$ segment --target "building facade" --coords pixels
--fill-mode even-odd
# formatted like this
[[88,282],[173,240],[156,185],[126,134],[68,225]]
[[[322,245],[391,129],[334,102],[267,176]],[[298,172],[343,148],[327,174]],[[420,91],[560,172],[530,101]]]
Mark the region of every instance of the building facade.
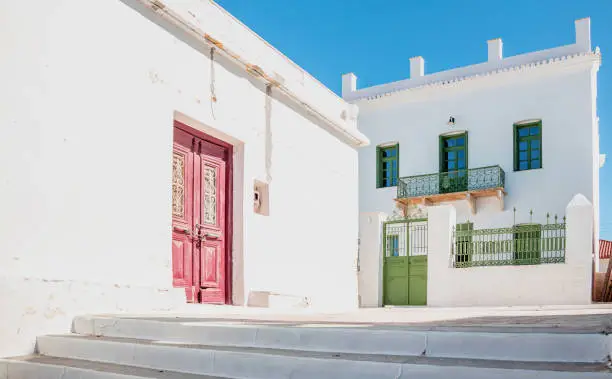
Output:
[[[488,41],[487,62],[425,75],[424,58],[416,57],[410,59],[410,79],[358,89],[356,75],[343,75],[343,99],[359,106],[359,129],[371,139],[372,144],[359,150],[360,211],[364,213],[398,214],[413,218],[426,218],[428,207],[450,203],[456,208],[456,239],[464,243],[464,257],[452,264],[474,265],[479,254],[483,261],[489,253],[498,255],[492,266],[523,259],[521,249],[533,249],[521,265],[532,259],[543,260],[547,233],[558,225],[559,233],[565,223],[566,207],[576,194],[583,194],[594,207],[592,242],[594,248],[583,253],[591,255],[597,250],[599,215],[599,177],[600,159],[598,122],[596,106],[598,69],[600,64],[600,50],[591,48],[590,19],[576,20],[576,40],[570,45],[504,58],[501,38]],[[407,239],[418,245],[418,238],[404,232],[406,241],[394,234],[382,237],[381,252],[385,257],[410,254]],[[490,240],[479,245],[472,231],[486,229]],[[502,233],[509,234],[507,247],[497,243]],[[558,250],[550,259],[561,260]],[[394,286],[386,277],[385,285]]]
[[[32,352],[36,335],[68,332],[74,315],[94,313],[141,312],[180,309],[185,303],[199,303],[339,309],[357,307],[357,256],[358,222],[357,149],[368,141],[356,128],[357,108],[339,97],[217,5],[209,1],[73,0],[39,3],[34,13],[26,2],[13,0],[0,4],[0,82],[0,156],[2,176],[0,183],[0,279],[1,338],[0,357]],[[333,154],[335,165],[326,165],[328,156]]]

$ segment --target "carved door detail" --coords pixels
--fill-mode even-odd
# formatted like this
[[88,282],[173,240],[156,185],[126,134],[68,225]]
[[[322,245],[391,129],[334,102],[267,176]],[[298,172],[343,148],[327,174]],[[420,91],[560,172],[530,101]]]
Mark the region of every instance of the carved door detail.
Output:
[[173,231],[173,274],[175,287],[185,287],[188,302],[218,303],[226,303],[228,286],[226,282],[226,195],[228,149],[175,127],[175,140],[173,158],[172,199]]
[[193,230],[193,187],[194,165],[193,138],[186,133],[176,129],[173,149],[172,172],[172,251],[173,286],[185,288],[187,301],[194,302],[197,296],[193,275],[193,255],[194,251]]
[[199,183],[201,196],[198,209],[198,231],[203,238],[199,254],[200,274],[199,281],[201,302],[214,303],[221,303],[225,297],[225,271],[225,245],[226,241],[225,230],[225,201],[226,193],[225,189],[226,165],[223,152],[215,144],[203,143],[199,157],[200,179]]

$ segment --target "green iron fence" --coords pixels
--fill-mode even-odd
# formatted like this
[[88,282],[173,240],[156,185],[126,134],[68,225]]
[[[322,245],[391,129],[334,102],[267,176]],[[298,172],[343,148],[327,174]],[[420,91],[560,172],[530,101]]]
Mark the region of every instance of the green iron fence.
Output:
[[437,194],[458,192],[487,189],[500,188],[504,188],[505,184],[505,173],[501,166],[492,166],[463,170],[445,172],[399,178],[397,190],[397,198],[406,198],[424,196]]
[[565,263],[566,235],[566,223],[556,223],[543,225],[537,224],[530,224],[516,225],[510,228],[488,229],[473,229],[470,224],[459,224],[454,231],[454,242],[453,261],[454,267],[460,268],[465,267],[513,265],[530,265],[550,263]]
[[401,220],[387,221],[383,225],[384,257],[398,257],[427,255],[428,245],[427,239],[429,234],[427,234],[428,228],[427,219],[405,219]]

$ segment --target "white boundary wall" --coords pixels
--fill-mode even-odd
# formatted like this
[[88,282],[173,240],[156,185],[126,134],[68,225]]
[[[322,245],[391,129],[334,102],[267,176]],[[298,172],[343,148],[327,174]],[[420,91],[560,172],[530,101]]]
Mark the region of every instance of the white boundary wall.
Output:
[[567,223],[566,262],[561,264],[545,264],[529,266],[511,266],[456,268],[452,267],[452,229],[456,222],[456,212],[453,206],[447,205],[432,207],[428,209],[429,221],[428,293],[428,306],[503,306],[526,305],[585,305],[591,303],[592,265],[592,250],[593,208],[590,202],[582,195],[578,193],[566,207]]
[[361,213],[359,223],[359,264],[358,285],[359,291],[360,307],[378,307],[382,306],[383,255],[382,252],[383,247],[382,242],[382,227],[383,223],[387,218],[386,214],[379,212],[372,212],[368,213]]
[[[582,195],[578,193],[566,207],[567,221],[565,263],[515,266],[457,268],[452,266],[453,229],[457,220],[455,207],[451,205],[434,206],[428,209],[428,269],[427,300],[428,306],[444,307],[465,306],[509,306],[532,305],[585,305],[591,303],[592,269],[592,255],[593,205]],[[362,307],[382,306],[383,264],[382,228],[387,216],[382,212],[361,213],[360,224],[360,257],[359,290]]]

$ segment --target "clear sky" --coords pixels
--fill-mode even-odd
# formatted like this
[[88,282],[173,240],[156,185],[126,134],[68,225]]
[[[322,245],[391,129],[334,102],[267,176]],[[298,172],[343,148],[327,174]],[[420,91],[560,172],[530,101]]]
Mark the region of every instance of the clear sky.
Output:
[[330,0],[217,0],[221,5],[290,58],[338,94],[341,88],[341,74],[353,71],[358,77],[358,88],[404,79],[409,76],[409,57],[424,56],[426,74],[460,66],[482,62],[487,59],[487,39],[502,38],[504,43],[504,57],[569,44],[574,42],[574,20],[591,16],[591,32],[593,47],[600,46],[603,58],[598,81],[598,113],[600,117],[600,152],[609,154],[609,160],[600,172],[601,211],[601,238],[612,240],[612,69],[607,64],[607,58],[612,56],[612,0]]

